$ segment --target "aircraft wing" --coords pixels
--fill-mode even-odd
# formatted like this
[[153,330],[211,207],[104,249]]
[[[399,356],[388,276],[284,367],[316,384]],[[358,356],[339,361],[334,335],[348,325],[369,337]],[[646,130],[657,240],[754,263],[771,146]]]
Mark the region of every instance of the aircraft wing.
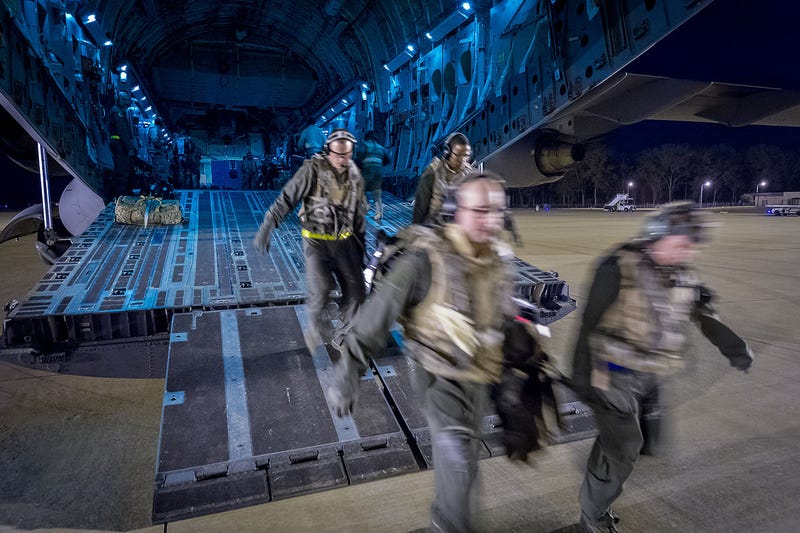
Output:
[[[578,143],[590,143],[620,127],[648,120],[712,123],[735,127],[751,125],[776,126],[800,126],[800,91],[763,87],[661,77],[619,71],[569,103],[508,146],[491,155],[490,167],[506,176],[508,187],[520,187],[538,185],[559,180],[568,167],[583,156]],[[532,172],[527,155],[533,158],[540,173]]]
[[714,123],[735,127],[752,125],[800,127],[800,91],[773,88],[679,79],[619,72],[596,87],[550,122],[547,127],[573,135],[580,141],[592,140],[621,126],[634,124],[643,120],[662,120],[688,122]]

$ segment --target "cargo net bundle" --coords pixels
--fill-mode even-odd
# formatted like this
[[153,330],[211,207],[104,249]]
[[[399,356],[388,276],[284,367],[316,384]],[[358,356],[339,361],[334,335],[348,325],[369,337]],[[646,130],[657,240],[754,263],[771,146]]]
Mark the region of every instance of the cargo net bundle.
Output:
[[124,224],[141,225],[146,227],[150,225],[171,225],[180,224],[184,219],[179,200],[166,200],[162,198],[153,196],[119,196],[115,203],[115,222]]

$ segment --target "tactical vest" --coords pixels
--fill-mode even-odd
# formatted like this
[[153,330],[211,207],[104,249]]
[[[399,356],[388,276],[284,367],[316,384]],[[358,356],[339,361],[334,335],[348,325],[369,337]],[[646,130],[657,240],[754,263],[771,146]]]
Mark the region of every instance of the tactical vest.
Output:
[[483,258],[474,258],[458,253],[458,240],[466,245],[466,238],[456,226],[448,225],[440,232],[419,226],[420,235],[414,240],[413,248],[425,250],[431,266],[431,286],[425,298],[400,319],[409,352],[424,368],[433,374],[452,379],[486,383],[499,381],[503,362],[504,319],[511,313],[512,270],[510,250],[501,242],[492,244],[492,253]]
[[450,190],[465,176],[475,169],[471,165],[465,164],[459,172],[455,173],[451,172],[447,166],[446,161],[440,158],[435,158],[431,164],[435,178],[429,208],[429,218],[438,223],[443,223],[440,212],[445,198]]
[[354,232],[354,226],[355,214],[358,208],[360,184],[364,181],[359,171],[353,161],[348,161],[348,166],[345,178],[341,184],[337,179],[335,172],[323,154],[315,154],[304,163],[314,166],[313,174],[316,178],[314,188],[311,193],[303,198],[299,214],[303,228],[314,234],[337,237]]
[[642,252],[622,248],[618,253],[621,276],[620,290],[617,299],[604,313],[598,325],[589,337],[590,346],[595,358],[594,364],[608,362],[634,370],[665,375],[675,373],[685,367],[684,352],[687,340],[686,329],[697,294],[699,282],[692,270],[680,267],[662,271],[654,267]]

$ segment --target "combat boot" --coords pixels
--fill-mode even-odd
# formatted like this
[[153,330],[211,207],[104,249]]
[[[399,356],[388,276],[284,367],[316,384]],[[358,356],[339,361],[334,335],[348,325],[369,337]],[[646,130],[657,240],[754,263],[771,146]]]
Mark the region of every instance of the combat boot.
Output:
[[580,521],[581,530],[585,533],[620,533],[616,526],[620,519],[609,509],[603,514],[599,520],[595,522],[591,522],[587,516],[582,513]]

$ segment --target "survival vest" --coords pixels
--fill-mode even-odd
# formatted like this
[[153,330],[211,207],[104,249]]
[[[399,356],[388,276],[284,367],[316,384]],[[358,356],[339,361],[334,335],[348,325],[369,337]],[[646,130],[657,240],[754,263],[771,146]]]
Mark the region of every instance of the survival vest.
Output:
[[433,221],[440,224],[444,222],[440,213],[445,198],[448,194],[463,177],[474,171],[474,167],[465,163],[459,172],[454,173],[448,169],[445,160],[436,157],[430,165],[435,177],[429,208],[429,213],[428,218]]
[[315,154],[303,164],[311,164],[316,178],[313,191],[302,199],[299,215],[303,228],[313,234],[334,236],[335,237],[354,232],[355,214],[358,208],[360,185],[363,181],[359,170],[351,160],[348,164],[347,177],[341,184],[324,155]]
[[664,271],[654,268],[642,252],[622,247],[618,252],[621,277],[619,294],[614,303],[606,310],[594,332],[588,338],[594,357],[634,370],[659,374],[672,374],[684,368],[684,351],[687,341],[686,331],[698,293],[699,282],[693,270],[686,268],[676,268]]
[[450,225],[438,230],[419,225],[412,225],[401,230],[393,242],[387,243],[379,257],[373,256],[375,284],[377,288],[394,260],[404,253],[423,250],[431,264],[431,285],[425,298],[400,319],[409,353],[429,372],[448,378],[488,383],[498,381],[502,371],[504,327],[507,318],[513,311],[512,290],[513,280],[512,253],[502,240],[492,244],[493,253],[481,258],[471,258],[457,252],[458,229]]

